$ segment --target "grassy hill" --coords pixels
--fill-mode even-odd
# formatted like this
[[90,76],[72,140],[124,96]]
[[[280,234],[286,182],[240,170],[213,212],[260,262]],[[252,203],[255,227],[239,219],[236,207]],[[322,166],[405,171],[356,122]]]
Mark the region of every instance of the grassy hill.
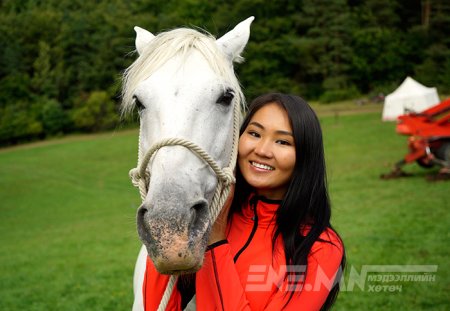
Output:
[[[140,202],[138,192],[129,182],[128,171],[135,165],[137,157],[137,130],[90,136],[75,137],[7,149],[0,152],[0,310],[130,310],[132,302],[132,274],[136,257],[140,244],[135,231],[134,214]],[[391,165],[406,153],[406,138],[394,134],[395,125],[380,122],[380,113],[370,113],[345,115],[338,110],[321,116],[324,131],[330,190],[333,207],[333,223],[344,239],[348,258],[348,267],[343,280],[344,290],[339,297],[334,310],[449,310],[448,291],[450,287],[448,262],[449,218],[448,182],[429,183],[424,178],[429,172],[415,165],[405,168],[415,176],[403,179],[385,181],[378,178],[380,174],[389,171]],[[351,286],[351,280],[359,280],[362,269],[374,265],[401,265],[438,266],[434,281],[409,280],[386,282],[366,278],[363,284]],[[408,275],[404,272],[396,272],[389,275]]]

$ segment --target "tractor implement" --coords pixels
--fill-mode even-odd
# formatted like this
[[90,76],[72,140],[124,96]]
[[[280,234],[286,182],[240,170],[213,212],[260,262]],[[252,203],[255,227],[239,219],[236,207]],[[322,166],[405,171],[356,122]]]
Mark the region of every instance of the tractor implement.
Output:
[[438,175],[430,177],[431,180],[450,179],[450,98],[449,98],[430,108],[418,113],[410,112],[397,118],[397,122],[396,133],[408,136],[408,145],[409,153],[400,161],[396,163],[393,169],[390,173],[381,175],[381,178],[386,179],[408,176],[412,175],[402,171],[403,166],[410,163],[416,162],[421,166],[425,168],[430,168],[436,165],[441,167]]

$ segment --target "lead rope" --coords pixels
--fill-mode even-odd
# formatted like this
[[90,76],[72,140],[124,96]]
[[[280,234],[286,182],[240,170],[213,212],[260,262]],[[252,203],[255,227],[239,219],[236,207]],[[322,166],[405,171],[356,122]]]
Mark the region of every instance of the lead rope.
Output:
[[[144,201],[146,197],[151,176],[150,170],[148,168],[148,164],[153,156],[160,148],[168,146],[182,146],[192,151],[201,159],[207,162],[218,178],[218,182],[210,207],[211,222],[213,225],[230,192],[231,184],[235,182],[234,172],[236,164],[236,160],[238,151],[239,127],[240,123],[240,113],[239,104],[237,101],[234,105],[233,128],[233,137],[232,152],[228,166],[221,169],[214,159],[205,151],[200,147],[194,143],[181,138],[169,138],[163,139],[152,146],[141,160],[140,142],[139,144],[138,159],[138,164],[136,168],[131,169],[129,173],[132,183],[136,187],[138,187],[142,201]],[[158,309],[158,311],[165,311],[177,279],[177,275],[171,275]]]

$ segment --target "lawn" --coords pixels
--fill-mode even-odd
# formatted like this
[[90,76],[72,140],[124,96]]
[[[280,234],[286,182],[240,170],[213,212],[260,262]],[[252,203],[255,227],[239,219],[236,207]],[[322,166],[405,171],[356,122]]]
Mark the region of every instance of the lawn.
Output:
[[[135,165],[137,154],[137,130],[68,138],[0,151],[0,310],[130,310],[132,302],[132,275],[136,256],[140,246],[135,230],[134,217],[139,201],[138,191],[131,186],[128,177],[128,170]],[[379,112],[346,115],[336,111],[321,117],[324,132],[329,178],[329,186],[333,207],[333,224],[345,241],[348,263],[342,284],[344,288],[335,306],[334,310],[450,310],[448,295],[450,284],[448,261],[450,182],[427,182],[424,176],[437,170],[427,171],[414,164],[404,169],[414,174],[408,178],[387,181],[379,179],[380,174],[389,171],[391,165],[406,153],[406,138],[395,134],[395,124],[381,122]],[[395,272],[385,273],[385,282],[375,279],[380,273],[372,273],[361,282],[362,269],[376,266],[396,265]],[[438,268],[428,279],[414,279],[415,275],[423,276],[423,266]],[[402,267],[418,266],[419,272],[411,273],[396,271]],[[410,274],[412,278],[388,282],[388,278]]]
[[136,162],[137,134],[133,132],[113,133],[77,139],[66,139],[38,145],[32,148],[20,148],[0,153],[0,244],[2,249],[0,253],[0,310],[129,310],[132,303],[132,273],[139,246],[134,223],[135,210],[139,203],[139,197],[129,182],[128,171]]

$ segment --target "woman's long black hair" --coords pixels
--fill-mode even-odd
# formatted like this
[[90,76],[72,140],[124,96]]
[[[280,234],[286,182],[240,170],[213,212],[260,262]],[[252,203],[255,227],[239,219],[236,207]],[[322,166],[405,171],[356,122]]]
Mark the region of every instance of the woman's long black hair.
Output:
[[[328,228],[332,228],[330,223],[331,211],[327,185],[325,160],[321,127],[318,118],[312,109],[302,98],[292,95],[277,93],[270,93],[258,97],[250,103],[249,111],[241,127],[240,135],[242,135],[253,116],[260,108],[270,103],[276,103],[286,110],[292,127],[296,151],[296,160],[292,178],[287,191],[276,213],[276,227],[273,237],[273,248],[277,239],[281,235],[284,245],[286,264],[306,266],[308,256],[314,243],[319,240],[319,236]],[[246,182],[238,169],[236,173],[237,185],[231,213],[241,207],[244,200],[249,196],[252,189]],[[334,302],[339,291],[339,280],[345,265],[345,251],[339,272],[336,277],[335,285],[330,292],[321,310],[328,310]],[[310,230],[306,235],[302,235],[300,228],[306,225],[310,226]],[[288,300],[292,299],[293,289]]]

